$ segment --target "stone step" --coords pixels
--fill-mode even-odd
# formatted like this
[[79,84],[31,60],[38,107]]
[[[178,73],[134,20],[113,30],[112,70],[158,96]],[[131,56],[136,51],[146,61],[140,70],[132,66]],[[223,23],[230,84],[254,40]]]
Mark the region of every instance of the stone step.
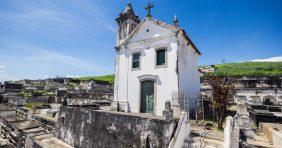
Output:
[[270,148],[274,148],[274,146],[267,137],[263,134],[257,134],[253,137],[255,138],[251,140],[247,140],[248,145],[250,145],[256,147],[261,147]]
[[220,141],[224,141],[223,133],[218,131],[204,130],[192,130],[190,134],[192,137],[199,137],[207,139],[212,139]]
[[192,137],[194,138],[185,139],[183,148],[191,148],[189,147],[196,148],[208,148],[206,147],[213,148],[222,148],[222,146],[223,142],[218,140],[213,139],[209,139],[202,137]]
[[268,142],[256,141],[248,141],[247,144],[248,142],[248,146],[255,147],[272,148],[275,148],[275,146]]
[[208,121],[202,120],[190,120],[191,126],[206,126],[207,122]]
[[192,143],[192,144],[182,147],[185,148],[216,148],[218,147],[210,146],[205,144],[199,143]]

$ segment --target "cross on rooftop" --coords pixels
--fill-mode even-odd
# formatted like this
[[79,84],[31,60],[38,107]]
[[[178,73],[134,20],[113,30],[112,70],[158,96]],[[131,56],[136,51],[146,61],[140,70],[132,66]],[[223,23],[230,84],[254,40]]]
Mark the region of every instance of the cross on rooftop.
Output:
[[153,8],[155,6],[150,3],[148,3],[148,4],[145,8],[147,11],[147,17],[151,17],[151,13],[150,12],[151,8]]

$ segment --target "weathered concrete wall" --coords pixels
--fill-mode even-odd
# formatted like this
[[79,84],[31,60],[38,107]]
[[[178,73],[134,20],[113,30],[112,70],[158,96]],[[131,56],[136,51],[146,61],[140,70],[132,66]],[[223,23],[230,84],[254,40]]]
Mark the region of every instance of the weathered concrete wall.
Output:
[[56,136],[66,142],[75,147],[93,148],[98,147],[113,147],[117,148],[122,147],[122,148],[129,147],[145,147],[149,145],[153,147],[166,147],[168,146],[173,132],[177,122],[176,120],[170,121],[163,120],[162,117],[156,116],[152,116],[137,114],[110,112],[99,111],[90,109],[83,108],[67,107],[62,107],[60,112],[58,122],[56,125]]

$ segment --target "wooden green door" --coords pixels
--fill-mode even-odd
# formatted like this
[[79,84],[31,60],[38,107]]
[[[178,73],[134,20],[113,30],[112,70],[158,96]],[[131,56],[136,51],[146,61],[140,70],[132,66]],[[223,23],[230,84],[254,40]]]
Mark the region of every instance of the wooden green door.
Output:
[[145,81],[141,82],[141,108],[140,112],[143,113],[154,113],[154,82],[152,81]]

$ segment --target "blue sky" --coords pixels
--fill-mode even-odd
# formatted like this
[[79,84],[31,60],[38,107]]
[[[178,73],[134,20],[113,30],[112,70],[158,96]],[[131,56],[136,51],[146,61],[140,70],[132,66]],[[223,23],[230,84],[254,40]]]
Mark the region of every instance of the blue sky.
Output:
[[[146,13],[144,8],[148,1],[142,0],[41,0],[0,0],[0,81],[27,78],[34,79],[61,76],[81,76],[98,75],[114,73],[114,53],[116,24],[114,20],[124,8],[127,2],[131,2],[135,12],[143,19]],[[155,6],[152,10],[152,17],[171,23],[175,14],[178,16],[180,26],[186,29],[190,37],[202,53],[199,62],[202,65],[221,63],[224,58],[226,62],[248,61],[255,59],[260,59],[278,56],[282,56],[282,0],[150,0]]]

